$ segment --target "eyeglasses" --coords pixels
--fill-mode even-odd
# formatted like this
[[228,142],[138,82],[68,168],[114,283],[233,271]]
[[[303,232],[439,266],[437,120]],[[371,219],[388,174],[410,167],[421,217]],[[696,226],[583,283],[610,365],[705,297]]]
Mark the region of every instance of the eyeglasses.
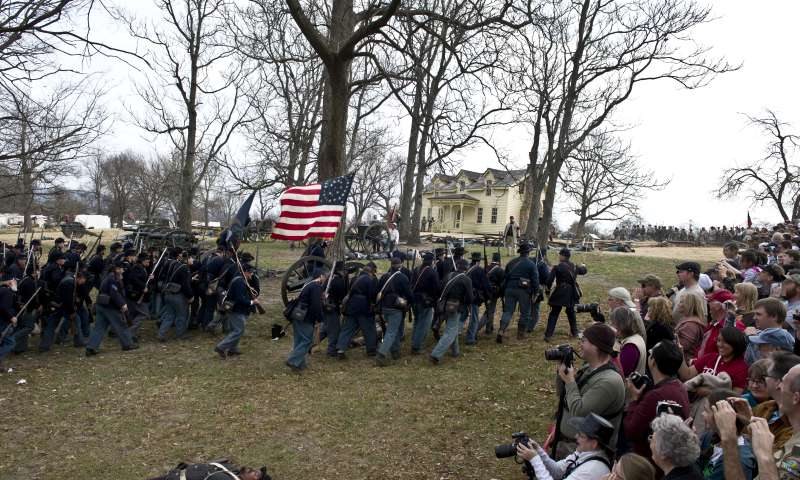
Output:
[[764,378],[748,378],[748,383],[758,387],[764,387],[766,386],[766,382]]

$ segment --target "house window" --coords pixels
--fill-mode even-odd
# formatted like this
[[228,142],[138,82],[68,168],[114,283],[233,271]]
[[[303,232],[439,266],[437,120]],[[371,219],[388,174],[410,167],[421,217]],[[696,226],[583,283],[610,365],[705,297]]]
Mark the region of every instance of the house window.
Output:
[[492,182],[491,180],[487,180],[485,181],[486,185],[486,192],[485,190],[486,196],[491,196],[492,194]]
[[459,186],[459,191],[463,191],[465,188],[465,183],[464,181],[460,181],[458,182]]
[[492,224],[496,224],[497,222],[497,218],[498,210],[496,207],[491,209],[491,222]]
[[525,181],[523,180],[519,185],[519,194],[522,195],[525,193]]
[[480,224],[481,222],[482,224],[483,214],[483,208],[478,208],[477,211],[477,218],[476,223]]

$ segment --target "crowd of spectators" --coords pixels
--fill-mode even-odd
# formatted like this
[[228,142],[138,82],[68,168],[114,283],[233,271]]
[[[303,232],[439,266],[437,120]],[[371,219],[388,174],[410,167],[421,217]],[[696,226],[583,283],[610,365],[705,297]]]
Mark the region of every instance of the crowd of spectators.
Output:
[[585,329],[580,348],[585,362],[580,370],[559,366],[559,421],[545,443],[518,447],[518,455],[528,461],[537,478],[603,479],[722,479],[735,480],[800,478],[800,342],[796,342],[800,328],[800,238],[778,231],[768,243],[742,251],[728,243],[721,260],[705,268],[692,260],[676,265],[676,285],[670,287],[654,274],[643,275],[633,293],[622,286],[609,290],[607,323],[595,323]]

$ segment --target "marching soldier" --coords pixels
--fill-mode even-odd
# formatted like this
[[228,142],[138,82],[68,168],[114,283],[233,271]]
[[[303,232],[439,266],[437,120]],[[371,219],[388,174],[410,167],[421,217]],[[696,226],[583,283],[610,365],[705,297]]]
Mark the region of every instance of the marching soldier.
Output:
[[0,284],[0,333],[4,334],[0,343],[0,362],[15,348],[15,337],[6,330],[16,327],[17,323],[16,311],[14,303],[14,293],[6,281]]
[[225,300],[233,305],[228,313],[228,321],[230,328],[228,335],[215,346],[214,350],[220,357],[224,359],[229,356],[233,356],[240,355],[239,342],[244,332],[246,321],[254,305],[258,304],[259,300],[251,295],[249,283],[256,268],[249,265],[243,265],[241,273],[233,278],[226,293]]
[[232,257],[232,251],[226,248],[219,247],[215,255],[208,260],[203,272],[201,273],[204,277],[205,291],[202,300],[199,323],[202,330],[206,330],[212,323],[216,309],[220,299],[219,292],[227,289],[226,279],[228,275],[236,271],[237,267]]
[[480,305],[485,302],[491,295],[491,287],[486,272],[480,265],[482,257],[480,252],[473,252],[471,255],[472,264],[468,269],[467,274],[470,279],[473,290],[473,300],[470,304],[468,314],[469,320],[465,342],[466,345],[475,345],[477,341],[477,336],[480,322],[479,311]]
[[168,268],[165,278],[164,290],[164,306],[158,336],[159,341],[165,342],[167,333],[174,324],[176,329],[175,335],[177,339],[185,339],[188,326],[189,305],[194,297],[190,282],[190,273],[188,264],[189,258],[188,252],[182,251]]
[[101,284],[96,300],[96,318],[86,349],[86,357],[93,356],[99,353],[98,349],[110,326],[120,342],[123,352],[139,348],[138,344],[133,342],[128,331],[124,316],[127,312],[127,304],[125,298],[125,293],[122,281],[124,266],[122,262],[118,261],[110,267]]
[[306,314],[302,320],[296,320],[292,322],[293,334],[293,348],[288,357],[286,363],[293,371],[298,372],[306,368],[307,363],[306,358],[313,343],[314,327],[317,322],[323,321],[323,310],[322,306],[324,289],[322,285],[326,280],[327,276],[321,268],[316,268],[311,275],[312,280],[304,286],[298,297],[298,305],[306,305]]
[[451,274],[443,288],[437,304],[437,308],[443,316],[446,323],[444,332],[428,358],[435,365],[439,364],[446,351],[450,348],[452,357],[458,357],[460,353],[458,342],[458,335],[463,325],[462,319],[468,307],[473,301],[473,291],[471,282],[466,273],[468,265],[462,258],[456,265],[457,270]]
[[18,322],[13,334],[15,342],[14,353],[23,353],[28,350],[29,338],[42,311],[42,307],[39,298],[38,294],[34,297],[37,287],[37,283],[36,278],[38,274],[32,272],[18,280],[17,302],[19,307],[28,303],[27,307],[21,318],[18,318]]
[[95,254],[90,259],[87,266],[87,270],[90,276],[89,283],[91,288],[99,289],[102,280],[103,272],[107,270],[105,261],[103,257],[106,247],[103,245],[97,245]]
[[39,352],[45,352],[50,350],[54,340],[57,321],[56,317],[57,313],[55,309],[58,305],[57,290],[58,286],[63,278],[65,273],[63,267],[66,260],[63,253],[59,251],[54,251],[49,258],[53,260],[45,266],[41,274],[41,279],[43,286],[44,293],[42,297],[42,303],[44,307],[42,314],[43,321],[41,337],[39,347]]
[[341,307],[342,301],[347,293],[347,282],[345,277],[343,261],[336,261],[334,267],[333,278],[331,278],[323,307],[324,313],[324,335],[321,339],[328,338],[327,355],[331,357],[337,357],[337,343],[341,328]]
[[49,251],[48,256],[47,263],[53,263],[55,259],[56,254],[64,255],[63,249],[65,241],[63,238],[60,237],[55,240],[54,245]]
[[412,280],[412,291],[414,298],[413,305],[414,319],[411,348],[412,354],[418,354],[424,346],[425,341],[432,324],[435,302],[439,295],[440,285],[438,274],[433,266],[434,255],[427,251],[422,258],[422,264],[415,270]]
[[83,302],[81,298],[78,294],[79,287],[86,283],[86,276],[82,271],[75,274],[67,272],[57,287],[57,299],[59,306],[56,311],[55,318],[61,327],[56,333],[56,340],[58,344],[62,344],[71,326],[74,326],[73,346],[78,348],[86,346],[86,342],[85,333],[89,330],[88,316],[88,312],[83,306]]
[[130,324],[129,331],[133,342],[138,344],[138,339],[139,331],[143,322],[148,316],[148,305],[147,300],[148,288],[145,286],[148,280],[150,263],[150,256],[146,253],[142,252],[136,256],[136,262],[125,270],[123,274],[123,279],[127,299],[128,311],[128,317]]
[[485,309],[478,327],[479,331],[485,324],[485,333],[489,334],[493,333],[495,311],[497,302],[503,295],[503,288],[505,272],[502,266],[500,266],[501,256],[499,252],[492,253],[492,261],[487,272],[487,276],[490,286],[490,293],[485,303]]
[[504,302],[504,311],[501,319],[499,332],[496,339],[497,343],[502,343],[504,335],[518,304],[520,308],[520,316],[517,333],[517,339],[525,338],[526,330],[531,321],[531,294],[539,290],[539,280],[538,273],[535,263],[528,257],[531,247],[527,242],[521,244],[517,251],[520,256],[510,261],[506,268]]
[[377,336],[372,308],[377,294],[377,281],[375,277],[376,265],[370,261],[363,269],[361,273],[351,284],[346,303],[343,304],[345,321],[340,333],[337,344],[337,355],[340,360],[346,359],[346,352],[355,333],[360,328],[364,334],[366,352],[368,356],[376,355],[377,345]]
[[376,357],[376,366],[387,366],[389,353],[395,360],[400,358],[400,339],[403,333],[404,320],[404,314],[410,306],[413,296],[410,288],[409,279],[401,270],[403,263],[401,252],[400,256],[392,257],[390,270],[382,276],[378,286],[379,292],[377,300],[381,313],[387,325],[387,328]]

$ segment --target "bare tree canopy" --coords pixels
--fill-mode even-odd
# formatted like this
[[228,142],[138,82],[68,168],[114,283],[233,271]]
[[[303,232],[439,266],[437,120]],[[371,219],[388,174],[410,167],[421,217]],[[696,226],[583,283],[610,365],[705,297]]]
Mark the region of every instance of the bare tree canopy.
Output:
[[743,193],[756,204],[770,204],[778,211],[784,222],[797,223],[800,219],[800,163],[797,158],[800,136],[789,132],[791,126],[787,123],[780,121],[775,112],[768,109],[762,117],[747,116],[749,124],[761,130],[766,140],[765,156],[743,164],[744,165],[726,169],[721,176],[716,195],[720,198],[733,198]]
[[[516,63],[509,65],[519,82],[508,87],[509,95],[515,95],[520,115],[534,132],[528,168],[530,179],[526,189],[530,211],[526,227],[526,235],[546,241],[553,214],[559,173],[572,152],[591,134],[608,122],[618,107],[628,100],[637,84],[659,80],[670,80],[686,88],[697,88],[708,84],[716,75],[736,68],[722,59],[711,58],[707,49],[697,45],[691,37],[693,29],[711,20],[710,9],[687,0],[635,0],[619,1],[583,0],[579,2],[555,1],[535,5],[529,12],[531,24]],[[541,213],[538,208],[541,192],[545,194]]]
[[630,147],[623,144],[609,133],[601,132],[590,135],[583,144],[575,150],[567,160],[560,174],[561,190],[571,202],[571,212],[578,216],[575,231],[577,236],[581,237],[588,222],[620,220],[626,216],[637,213],[641,201],[646,191],[663,189],[669,182],[659,180],[652,171],[642,170],[635,158],[630,153]]
[[188,230],[191,225],[194,196],[210,164],[220,156],[236,130],[249,121],[249,105],[244,100],[244,81],[246,74],[241,64],[233,59],[235,51],[223,41],[226,34],[224,15],[228,2],[224,0],[154,0],[162,16],[158,22],[139,21],[123,12],[118,13],[133,37],[149,47],[145,55],[153,68],[136,90],[145,106],[146,113],[129,107],[140,127],[151,134],[168,136],[176,152],[181,152],[179,170],[179,196],[176,206],[179,227]]

